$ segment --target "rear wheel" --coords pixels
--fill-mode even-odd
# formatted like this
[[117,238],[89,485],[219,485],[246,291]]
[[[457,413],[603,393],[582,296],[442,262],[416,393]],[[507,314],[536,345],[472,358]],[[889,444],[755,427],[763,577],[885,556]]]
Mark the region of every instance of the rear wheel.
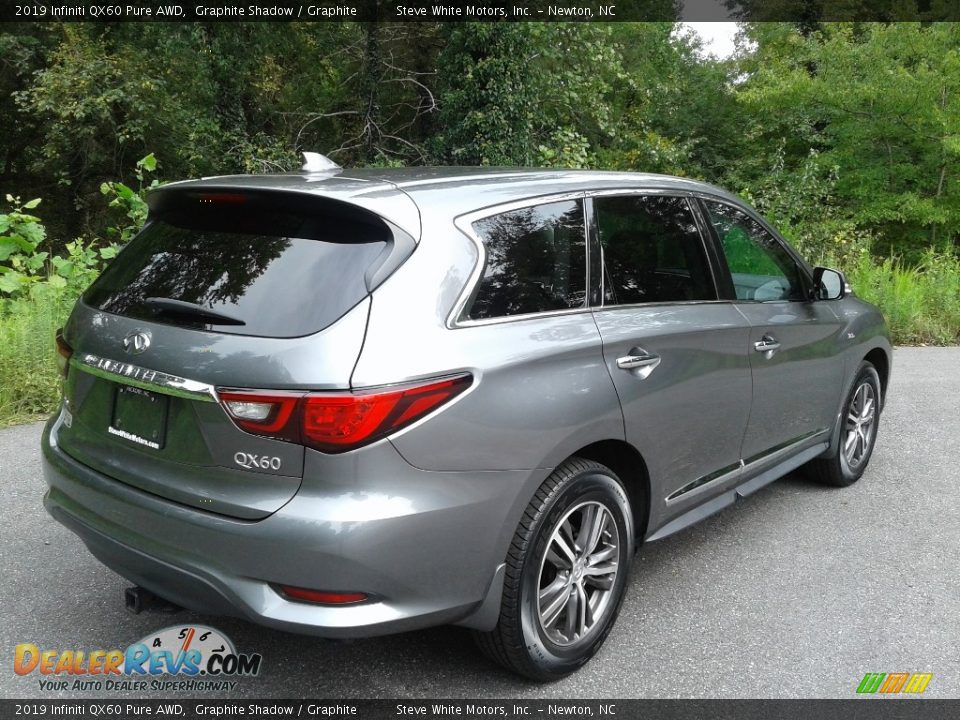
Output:
[[805,468],[812,479],[825,484],[841,487],[848,486],[859,480],[868,465],[875,444],[880,416],[881,400],[881,386],[879,376],[875,368],[870,362],[864,361],[859,369],[839,420],[841,424],[838,450],[834,457],[814,459]]
[[511,670],[540,681],[556,680],[578,669],[598,651],[613,625],[624,595],[633,545],[633,531],[629,501],[623,485],[612,471],[596,462],[573,458],[561,465],[539,488],[519,524],[506,560],[506,573],[499,621],[493,632],[476,634],[479,647],[491,658]]

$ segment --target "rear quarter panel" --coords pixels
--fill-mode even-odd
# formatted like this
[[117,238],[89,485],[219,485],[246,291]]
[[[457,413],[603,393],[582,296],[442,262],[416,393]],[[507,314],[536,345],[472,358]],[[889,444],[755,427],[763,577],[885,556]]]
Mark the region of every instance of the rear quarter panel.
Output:
[[374,292],[366,340],[351,382],[356,387],[380,385],[468,370],[474,375],[474,387],[450,405],[390,438],[408,463],[422,469],[442,471],[521,470],[553,467],[575,450],[600,439],[623,438],[623,420],[615,390],[604,365],[599,333],[589,311],[448,328],[446,320],[477,261],[476,248],[452,224],[425,238],[404,267]]

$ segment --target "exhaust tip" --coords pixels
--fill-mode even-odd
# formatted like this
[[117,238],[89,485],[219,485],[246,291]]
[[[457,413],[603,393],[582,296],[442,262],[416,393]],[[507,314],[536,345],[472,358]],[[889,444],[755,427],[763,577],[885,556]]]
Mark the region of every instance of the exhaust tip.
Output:
[[166,600],[139,586],[134,586],[124,589],[124,601],[125,609],[132,614],[136,615],[146,611],[151,611],[170,614],[178,612],[183,608]]

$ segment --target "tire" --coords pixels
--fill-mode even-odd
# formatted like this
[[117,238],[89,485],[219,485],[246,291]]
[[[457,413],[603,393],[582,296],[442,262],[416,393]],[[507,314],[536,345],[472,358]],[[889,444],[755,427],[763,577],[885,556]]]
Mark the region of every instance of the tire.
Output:
[[845,403],[839,420],[841,424],[838,447],[833,457],[813,459],[805,468],[807,476],[820,483],[837,487],[851,486],[862,476],[870,460],[876,441],[882,405],[880,378],[874,366],[866,360],[860,366]]
[[599,650],[615,622],[625,591],[629,567],[633,554],[633,524],[628,494],[613,471],[598,463],[574,457],[563,463],[544,481],[525,510],[506,557],[506,570],[499,622],[492,632],[474,634],[481,650],[492,659],[512,671],[541,682],[557,680],[579,669]]

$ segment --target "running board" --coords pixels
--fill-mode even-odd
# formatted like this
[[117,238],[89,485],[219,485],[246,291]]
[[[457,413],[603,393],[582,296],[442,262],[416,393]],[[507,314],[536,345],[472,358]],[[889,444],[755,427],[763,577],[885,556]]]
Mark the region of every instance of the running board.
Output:
[[810,447],[743,483],[702,504],[695,507],[674,519],[646,538],[646,543],[663,539],[697,523],[715,514],[721,510],[750,495],[765,486],[782,477],[821,454],[830,445],[826,441]]

